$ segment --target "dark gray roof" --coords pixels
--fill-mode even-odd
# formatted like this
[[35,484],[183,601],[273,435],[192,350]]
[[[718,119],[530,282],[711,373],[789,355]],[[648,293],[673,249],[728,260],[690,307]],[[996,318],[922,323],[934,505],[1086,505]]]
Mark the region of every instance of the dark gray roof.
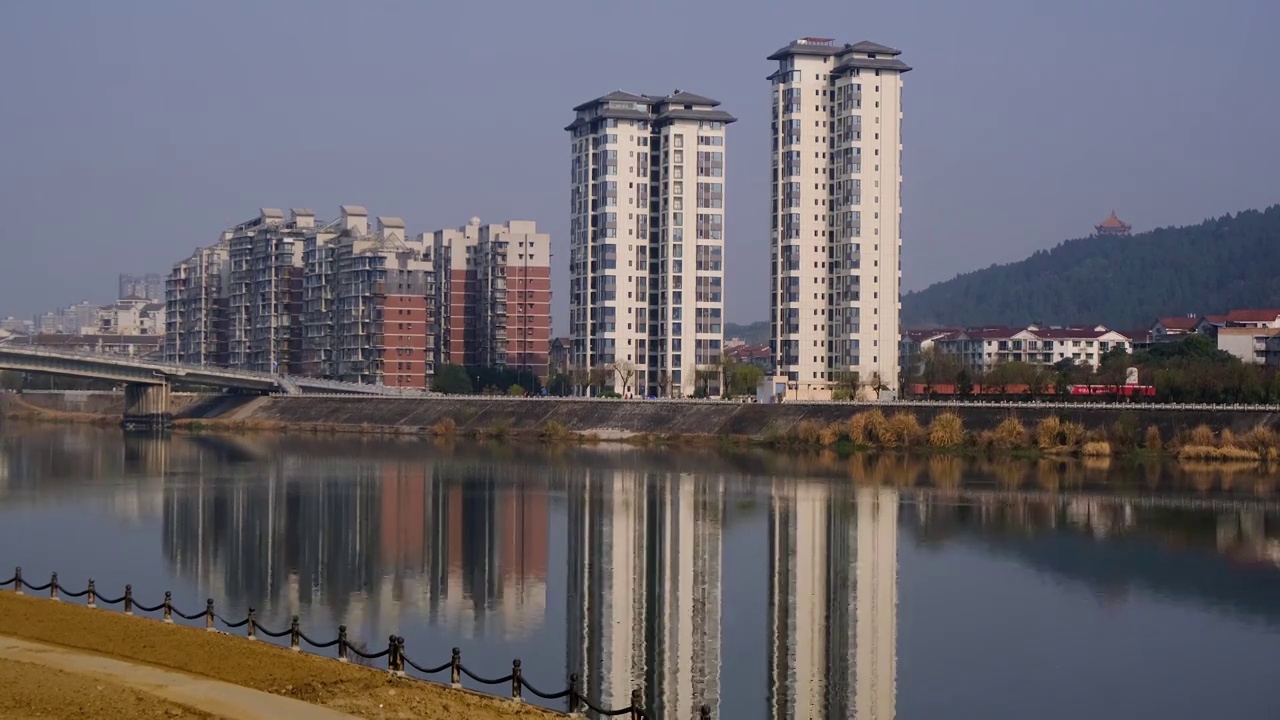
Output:
[[655,96],[647,96],[645,97],[655,103],[671,103],[684,104],[707,105],[714,107],[721,104],[719,101],[703,96],[680,90],[676,90],[671,94],[663,97]]
[[668,120],[681,119],[707,121],[717,121],[727,123],[737,122],[737,118],[726,112],[718,110],[688,110],[680,108],[668,110],[658,115],[657,122],[662,122]]
[[856,52],[860,52],[891,55],[892,56],[900,55],[902,51],[870,41],[862,41],[845,47],[846,50],[851,50]]
[[579,111],[587,109],[601,103],[614,101],[644,103],[647,104],[651,102],[649,98],[645,96],[630,93],[620,90],[616,90],[598,98],[586,102],[574,107],[574,111]]
[[864,58],[854,57],[843,61],[833,71],[838,73],[852,68],[886,70],[891,70],[901,72],[909,72],[912,68],[896,58]]
[[780,60],[792,55],[804,55],[827,56],[837,55],[845,50],[844,46],[832,44],[828,45],[812,43],[806,43],[796,40],[767,57],[771,60]]
[[567,131],[571,131],[581,126],[589,124],[596,118],[606,118],[636,120],[653,120],[653,115],[649,112],[645,111],[631,110],[612,108],[603,108],[595,117],[590,119],[578,118],[564,128]]

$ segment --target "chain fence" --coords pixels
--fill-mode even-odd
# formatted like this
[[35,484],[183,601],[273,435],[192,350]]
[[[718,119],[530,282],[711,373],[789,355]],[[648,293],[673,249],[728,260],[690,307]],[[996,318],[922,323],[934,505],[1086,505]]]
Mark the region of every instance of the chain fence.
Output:
[[[386,648],[376,652],[363,652],[364,645],[350,640],[346,626],[339,625],[335,639],[320,642],[303,632],[297,615],[292,616],[289,628],[276,632],[258,623],[255,609],[250,607],[244,620],[230,621],[215,611],[213,598],[208,598],[203,610],[193,613],[185,613],[173,606],[172,592],[166,591],[162,602],[151,607],[134,598],[132,584],[125,584],[123,596],[112,598],[99,594],[93,579],[89,579],[85,590],[72,591],[61,585],[55,571],[46,583],[34,584],[25,579],[21,567],[16,567],[12,577],[0,582],[0,589],[12,586],[15,593],[48,591],[50,600],[59,600],[61,596],[86,599],[87,608],[96,608],[100,605],[121,606],[125,615],[162,612],[163,622],[174,623],[173,616],[190,621],[203,620],[205,629],[210,632],[219,631],[218,624],[227,629],[246,628],[245,638],[256,641],[258,634],[277,639],[289,638],[289,650],[300,652],[304,644],[315,649],[337,648],[337,661],[346,663],[354,656],[370,661],[385,659],[387,671],[398,677],[427,681],[426,677],[448,673],[450,686],[461,689],[463,676],[483,686],[509,686],[512,700],[523,701],[525,690],[538,698],[549,701],[565,700],[566,712],[573,714],[589,711],[600,716],[649,720],[652,716],[644,706],[644,694],[641,688],[633,689],[628,707],[609,709],[581,694],[579,674],[569,674],[568,687],[558,692],[545,692],[532,685],[524,676],[521,661],[515,658],[509,673],[500,677],[487,677],[478,674],[463,664],[460,648],[452,648],[450,660],[438,666],[423,666],[409,657],[405,648],[405,637],[398,635],[389,635]],[[698,712],[698,720],[708,720],[712,717],[710,707],[702,704]],[[410,675],[406,670],[407,666],[421,676]]]

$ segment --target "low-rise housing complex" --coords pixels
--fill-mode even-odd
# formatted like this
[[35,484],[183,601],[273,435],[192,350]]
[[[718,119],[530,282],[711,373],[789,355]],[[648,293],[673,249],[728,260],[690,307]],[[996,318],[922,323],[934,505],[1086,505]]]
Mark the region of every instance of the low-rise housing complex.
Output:
[[364,207],[344,204],[335,220],[320,223],[311,210],[262,209],[257,217],[227,229],[213,245],[174,265],[166,283],[165,359],[282,374],[296,374],[407,388],[428,388],[438,362],[524,367],[545,380],[550,329],[550,239],[530,222],[482,225],[477,218],[460,230],[444,230],[410,237],[398,217],[371,217]]
[[955,357],[965,366],[984,373],[1000,363],[1015,362],[1046,366],[1065,361],[1097,369],[1105,353],[1115,350],[1131,351],[1131,339],[1126,335],[1101,325],[1064,327],[1033,325],[1019,328],[1003,326],[955,329],[915,330],[905,333],[900,344],[900,361],[904,367],[920,368],[922,355],[930,349]]

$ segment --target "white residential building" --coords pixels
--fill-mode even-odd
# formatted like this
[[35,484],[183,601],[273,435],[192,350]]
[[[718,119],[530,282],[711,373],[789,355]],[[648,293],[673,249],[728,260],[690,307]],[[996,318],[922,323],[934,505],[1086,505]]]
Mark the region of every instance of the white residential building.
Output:
[[575,107],[576,119],[565,128],[571,136],[570,335],[572,339],[570,362],[578,368],[609,368],[611,379],[605,385],[624,395],[689,396],[701,391],[719,394],[719,376],[713,371],[723,350],[725,161],[726,127],[736,119],[719,108],[716,100],[677,90],[663,97],[614,92]]
[[876,376],[891,396],[897,392],[901,229],[901,117],[902,74],[912,69],[897,58],[899,51],[873,42],[839,45],[829,38],[800,38],[769,56],[779,67],[769,78],[772,84],[771,336],[778,374],[786,378],[793,398],[829,396],[831,384],[855,372],[860,383],[870,383]]
[[979,371],[986,371],[1001,363],[1018,362],[1036,365],[1052,365],[1068,359],[1075,364],[1097,369],[1106,353],[1116,349],[1132,351],[1132,341],[1128,336],[1100,325],[1087,327],[1045,327],[1031,325],[1024,328],[1000,327],[974,328],[949,331],[940,336],[931,338],[932,346],[944,353],[957,356],[964,365]]

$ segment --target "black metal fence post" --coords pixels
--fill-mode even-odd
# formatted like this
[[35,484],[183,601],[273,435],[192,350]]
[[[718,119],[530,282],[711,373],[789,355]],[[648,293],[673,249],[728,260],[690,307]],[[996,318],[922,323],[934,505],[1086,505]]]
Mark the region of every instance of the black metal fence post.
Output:
[[345,663],[349,662],[348,653],[348,648],[347,629],[345,625],[340,625],[338,635],[338,661]]
[[133,605],[132,588],[131,584],[126,584],[124,598],[124,613],[127,615],[133,615]]
[[567,712],[570,714],[578,713],[580,709],[580,697],[578,689],[579,677],[575,672],[569,675],[569,684],[567,700]]
[[87,608],[96,608],[96,591],[94,579],[90,578],[88,581],[87,598]]
[[514,658],[512,666],[512,698],[518,702],[522,700],[522,672],[521,661]]
[[459,648],[455,647],[452,650],[450,666],[451,670],[451,685],[455,688],[461,688],[461,654]]
[[171,591],[165,591],[163,605],[163,622],[173,624],[172,615],[172,600]]
[[205,616],[205,630],[209,632],[214,632],[214,600],[211,598],[207,598]]
[[22,572],[21,566],[15,567],[15,581],[14,588],[17,595],[24,595]]
[[647,717],[644,711],[643,700],[643,695],[640,688],[634,688],[631,694],[631,707],[630,718],[633,720],[640,720]]
[[402,636],[396,636],[397,650],[396,657],[397,663],[396,674],[401,677],[406,677],[405,666],[405,638]]
[[299,617],[295,615],[291,618],[290,635],[290,649],[295,652],[300,652],[300,638]]
[[54,571],[51,576],[49,591],[50,591],[50,599],[55,600],[59,600],[58,593],[58,574]]
[[390,673],[394,674],[397,668],[396,655],[398,650],[397,637],[394,635],[389,636],[387,656],[387,668]]
[[250,640],[256,640],[256,612],[254,608],[250,607],[248,610],[248,619],[246,624],[247,628],[247,638]]
[[699,716],[700,720],[710,720],[711,716],[711,710],[709,706],[704,704],[700,707]]

